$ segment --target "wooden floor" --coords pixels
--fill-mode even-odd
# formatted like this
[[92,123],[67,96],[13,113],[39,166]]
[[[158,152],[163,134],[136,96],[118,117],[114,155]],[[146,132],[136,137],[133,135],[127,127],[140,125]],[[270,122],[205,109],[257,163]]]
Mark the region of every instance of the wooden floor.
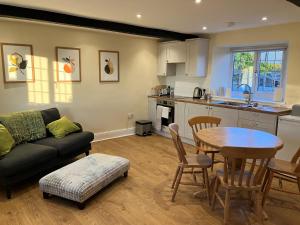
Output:
[[[13,194],[13,199],[9,200],[5,199],[3,192],[0,193],[0,225],[54,225],[58,224],[87,225],[94,225],[98,224],[105,225],[140,225],[144,224],[159,225],[187,224],[192,225],[216,225],[222,224],[223,210],[219,206],[215,211],[211,211],[205,195],[194,197],[193,193],[198,191],[198,187],[180,186],[175,204],[170,201],[171,193],[170,185],[176,168],[176,153],[171,140],[158,136],[144,137],[130,136],[122,138],[104,141],[93,144],[93,153],[98,152],[126,157],[132,162],[128,178],[121,178],[105,189],[89,201],[85,210],[80,210],[71,202],[55,197],[44,200],[38,188],[37,180],[29,182],[16,189]],[[270,219],[264,224],[289,225],[300,225],[300,197],[272,191],[265,207]],[[235,202],[232,207],[231,224],[256,224],[254,216],[249,209],[245,201],[245,207],[241,207],[241,202]],[[189,151],[193,150],[192,146],[187,146]]]

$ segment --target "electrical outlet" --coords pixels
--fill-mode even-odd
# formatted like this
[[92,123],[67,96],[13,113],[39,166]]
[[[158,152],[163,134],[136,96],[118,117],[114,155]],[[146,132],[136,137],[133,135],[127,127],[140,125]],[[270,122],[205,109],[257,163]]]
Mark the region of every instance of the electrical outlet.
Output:
[[132,119],[134,116],[134,114],[132,113],[128,113],[128,119]]

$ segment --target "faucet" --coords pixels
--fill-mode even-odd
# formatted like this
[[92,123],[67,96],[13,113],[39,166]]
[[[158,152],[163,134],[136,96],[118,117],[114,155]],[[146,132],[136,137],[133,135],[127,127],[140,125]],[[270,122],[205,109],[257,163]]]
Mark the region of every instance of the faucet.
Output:
[[[249,89],[247,90],[249,91],[245,90],[243,92],[244,96],[245,94],[245,99],[247,104],[250,105],[252,100],[251,98],[252,94],[251,91],[251,87],[247,84],[241,84],[237,87],[239,88],[243,86]],[[247,98],[246,96],[247,94]]]

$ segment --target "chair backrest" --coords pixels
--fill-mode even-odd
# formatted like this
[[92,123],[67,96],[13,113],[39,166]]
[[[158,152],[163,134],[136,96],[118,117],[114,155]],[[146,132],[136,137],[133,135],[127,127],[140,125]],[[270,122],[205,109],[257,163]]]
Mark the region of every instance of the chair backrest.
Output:
[[298,164],[295,169],[295,172],[300,172],[300,148],[299,148],[293,157],[291,161],[291,163],[293,163]]
[[196,135],[196,134],[199,130],[208,128],[217,127],[220,125],[221,119],[216,117],[206,116],[196,116],[198,117],[194,117],[188,120],[188,122],[193,132],[193,136],[196,146],[200,146],[200,142]]
[[220,151],[224,158],[224,175],[223,182],[230,186],[243,187],[259,187],[261,184],[267,170],[267,167],[271,159],[276,155],[277,149],[271,148],[262,149],[254,148],[243,148],[227,147],[223,147]]
[[186,152],[184,148],[180,137],[178,132],[179,130],[179,126],[175,123],[173,123],[169,125],[170,134],[171,134],[173,142],[177,151],[177,155],[178,155],[179,162],[181,162],[185,164],[187,164],[187,161],[185,157],[186,156]]

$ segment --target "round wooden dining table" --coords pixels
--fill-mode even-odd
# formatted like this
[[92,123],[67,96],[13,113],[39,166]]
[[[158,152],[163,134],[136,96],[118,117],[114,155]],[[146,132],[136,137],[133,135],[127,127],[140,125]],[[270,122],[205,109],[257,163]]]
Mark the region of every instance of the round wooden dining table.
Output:
[[[215,127],[199,130],[196,134],[198,139],[208,145],[218,150],[224,147],[237,147],[242,149],[244,148],[275,149],[280,150],[283,146],[282,140],[278,137],[272,134],[262,131],[244,128],[232,127]],[[269,177],[267,172],[265,179],[263,186],[262,185],[263,198],[267,198],[267,193],[265,189],[265,185]],[[266,220],[268,217],[263,209],[263,214]]]
[[245,128],[231,127],[213,127],[215,128],[210,128],[199,130],[196,134],[198,139],[208,145],[214,148],[219,149],[224,147],[257,148],[276,149],[280,150],[283,146],[282,140],[278,137],[272,134],[262,131]]

